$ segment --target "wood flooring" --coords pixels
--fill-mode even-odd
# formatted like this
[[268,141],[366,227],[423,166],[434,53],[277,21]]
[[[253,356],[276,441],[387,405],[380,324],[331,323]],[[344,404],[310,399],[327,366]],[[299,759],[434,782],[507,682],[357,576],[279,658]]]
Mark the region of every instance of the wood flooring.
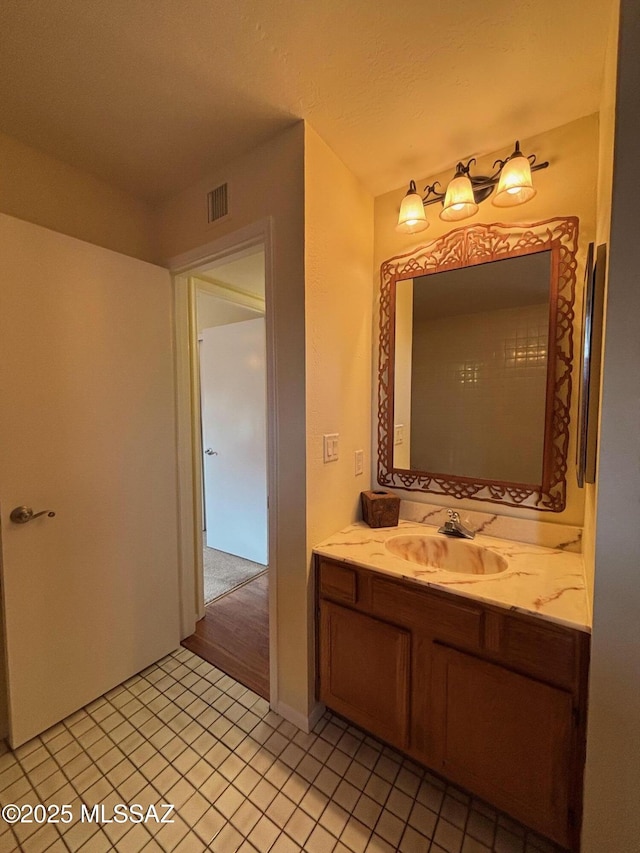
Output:
[[196,623],[196,630],[194,634],[182,641],[182,645],[263,697],[269,700],[269,633],[268,610],[268,572],[264,573],[207,605],[204,618]]

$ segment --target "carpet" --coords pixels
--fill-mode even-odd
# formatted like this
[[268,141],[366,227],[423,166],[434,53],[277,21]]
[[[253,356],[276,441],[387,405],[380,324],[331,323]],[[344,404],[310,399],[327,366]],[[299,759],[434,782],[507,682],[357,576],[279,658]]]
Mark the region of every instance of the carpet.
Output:
[[267,566],[233,555],[212,548],[204,547],[203,552],[204,574],[204,604],[208,603],[266,571]]

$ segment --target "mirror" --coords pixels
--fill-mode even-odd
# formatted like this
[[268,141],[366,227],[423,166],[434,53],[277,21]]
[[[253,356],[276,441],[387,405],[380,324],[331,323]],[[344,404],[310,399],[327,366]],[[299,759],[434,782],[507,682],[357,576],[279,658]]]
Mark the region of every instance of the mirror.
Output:
[[585,283],[583,303],[581,361],[578,407],[578,438],[576,446],[576,471],[578,487],[583,487],[585,483],[595,483],[596,477],[598,417],[600,393],[601,359],[605,288],[606,252],[606,243],[598,246],[594,265],[594,244],[590,243],[588,251],[585,274]]
[[392,259],[382,265],[379,385],[378,466],[379,484],[560,512],[565,505],[576,259],[577,219],[568,217],[527,226],[483,225],[457,229],[410,255]]

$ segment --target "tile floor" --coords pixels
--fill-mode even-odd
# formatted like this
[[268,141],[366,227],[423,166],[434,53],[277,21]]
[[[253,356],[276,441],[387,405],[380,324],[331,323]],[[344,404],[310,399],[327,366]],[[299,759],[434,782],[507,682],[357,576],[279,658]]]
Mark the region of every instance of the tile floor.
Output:
[[[73,820],[67,824],[0,824],[0,851],[104,853],[108,851],[197,853],[201,851],[277,853],[391,853],[398,850],[404,853],[549,853],[556,848],[356,729],[327,712],[312,734],[305,734],[268,709],[267,702],[187,650],[182,648],[14,752],[0,748],[0,804],[70,804]],[[161,802],[175,804],[175,823],[100,823],[80,820],[82,803],[105,805],[105,817],[112,817],[115,803],[155,805],[162,816]]]

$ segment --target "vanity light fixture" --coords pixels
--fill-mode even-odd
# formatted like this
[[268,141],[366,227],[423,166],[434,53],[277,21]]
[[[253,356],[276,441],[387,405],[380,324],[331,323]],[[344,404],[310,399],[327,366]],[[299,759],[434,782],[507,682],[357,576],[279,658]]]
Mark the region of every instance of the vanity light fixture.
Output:
[[426,229],[429,224],[426,217],[423,200],[417,192],[415,182],[411,180],[406,194],[402,201],[396,230],[403,233],[415,233]]
[[492,202],[497,207],[507,207],[523,204],[535,196],[537,190],[533,187],[531,173],[549,167],[549,162],[536,163],[536,155],[524,156],[516,140],[513,153],[504,160],[497,159],[492,166],[496,170],[493,175],[471,175],[470,168],[477,161],[473,157],[466,163],[458,162],[454,176],[447,186],[445,193],[439,190],[440,182],[426,186],[424,198],[417,193],[415,181],[410,181],[409,189],[401,205],[396,230],[403,233],[415,233],[426,229],[429,224],[423,208],[434,203],[442,203],[440,218],[446,221],[458,221],[474,215],[478,210],[478,205],[492,194],[497,184],[497,190]]
[[[495,161],[500,164],[498,186],[492,204],[499,207],[515,206],[526,202],[535,196],[537,191],[533,186],[531,172],[536,159],[534,154],[526,158],[521,151],[517,140],[514,151],[506,161]],[[548,163],[538,164],[537,169],[547,167]]]
[[455,221],[467,218],[475,214],[478,210],[478,204],[475,199],[473,184],[469,176],[469,167],[471,160],[465,167],[459,162],[454,177],[448,184],[443,203],[443,208],[440,214],[440,218],[446,221]]

